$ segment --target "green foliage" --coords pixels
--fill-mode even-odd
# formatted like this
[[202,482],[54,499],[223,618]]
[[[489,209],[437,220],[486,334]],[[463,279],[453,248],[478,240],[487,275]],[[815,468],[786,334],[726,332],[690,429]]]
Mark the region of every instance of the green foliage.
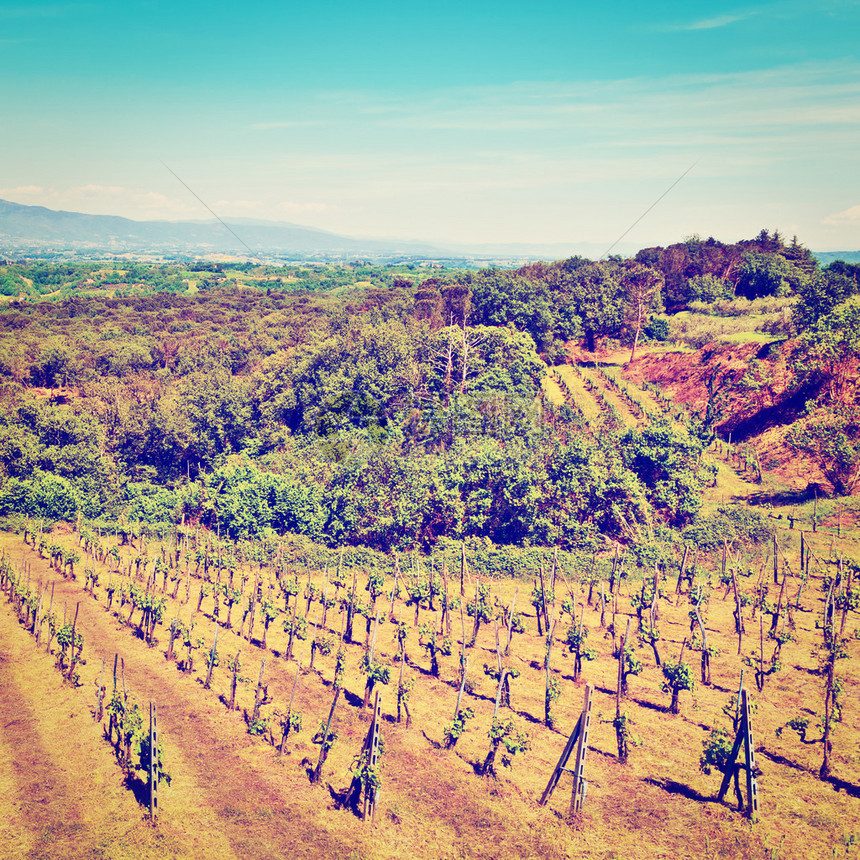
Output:
[[53,473],[36,470],[32,478],[25,480],[10,477],[0,490],[0,513],[7,515],[15,512],[49,520],[72,520],[77,513],[80,504],[78,496],[73,486],[64,478]]
[[387,685],[390,679],[390,667],[383,664],[376,659],[370,660],[369,654],[365,653],[362,658],[360,665],[360,671],[367,676],[367,683],[370,685],[380,684]]
[[573,625],[568,628],[566,636],[565,642],[571,654],[576,654],[582,659],[590,661],[596,659],[597,653],[592,649],[587,649],[584,646],[589,634],[588,628],[581,625]]
[[714,728],[703,742],[703,751],[700,758],[699,765],[700,769],[704,774],[709,775],[715,769],[724,774],[730,765],[729,761],[735,740],[724,729]]
[[664,317],[652,316],[643,329],[643,333],[647,339],[659,342],[664,342],[670,339],[670,329],[669,320]]
[[692,519],[701,506],[702,479],[699,468],[699,457],[701,450],[701,443],[686,432],[676,428],[665,418],[649,425],[641,430],[629,430],[620,441],[625,461],[646,488],[651,503],[673,524],[681,524]]
[[850,297],[858,292],[857,273],[856,266],[851,267],[843,263],[834,263],[820,273],[815,273],[804,282],[798,285],[800,300],[795,307],[794,319],[800,329],[810,328],[827,316]]
[[380,738],[379,749],[379,756],[375,765],[371,764],[370,750],[364,750],[354,758],[351,770],[353,778],[359,781],[366,796],[372,796],[379,791],[382,785],[382,753],[384,748]]
[[698,514],[690,525],[685,528],[682,534],[684,541],[691,543],[706,551],[717,551],[726,540],[731,544],[739,542],[745,545],[762,543],[772,538],[774,528],[767,516],[753,509],[736,505],[720,507],[714,514]]
[[695,686],[695,678],[693,670],[687,663],[668,660],[663,662],[662,671],[664,679],[660,689],[665,693],[670,693],[672,697],[670,707],[671,713],[678,713],[678,705],[679,693],[683,691],[693,691]]
[[787,728],[797,733],[801,741],[807,743],[807,733],[809,726],[809,718],[794,718],[784,725],[776,729],[776,734],[779,738]]
[[457,713],[452,723],[446,726],[444,730],[444,734],[446,741],[445,745],[447,749],[453,748],[460,737],[466,729],[468,721],[474,718],[474,711],[470,708],[461,708]]
[[796,293],[805,286],[808,276],[806,272],[779,254],[753,252],[747,254],[738,269],[736,292],[750,299],[770,295],[783,296]]
[[[234,540],[285,536],[317,563],[332,564],[330,547],[344,546],[350,562],[371,570],[390,549],[432,549],[455,569],[462,540],[475,567],[488,575],[528,575],[549,557],[544,547],[598,553],[605,537],[630,541],[654,527],[653,513],[676,524],[688,523],[698,509],[698,450],[679,433],[658,425],[624,435],[586,427],[570,408],[554,410],[541,396],[547,357],[562,356],[562,342],[574,337],[593,340],[630,333],[633,274],[666,285],[665,295],[690,288],[698,299],[715,299],[704,287],[738,268],[744,248],[758,255],[778,255],[812,284],[813,266],[801,247],[767,235],[734,247],[696,237],[666,249],[647,249],[635,262],[571,259],[515,271],[451,272],[413,284],[417,269],[356,266],[154,265],[38,264],[2,267],[4,283],[19,294],[25,276],[52,301],[10,303],[0,309],[0,372],[9,394],[0,413],[0,515],[22,513],[49,519],[86,515],[151,524],[198,523]],[[819,297],[804,343],[834,381],[855,327],[846,282],[833,280]],[[662,317],[653,317],[645,331],[658,338]],[[68,387],[50,398],[30,388]],[[202,292],[179,296],[193,280]]]
[[734,289],[732,284],[723,279],[710,274],[692,276],[688,282],[688,301],[695,301],[708,303],[732,298],[734,294]]
[[272,718],[273,717],[258,717],[249,721],[247,731],[251,735],[260,737],[264,736],[268,733]]
[[625,645],[623,658],[622,675],[622,684],[626,686],[628,675],[638,676],[641,672],[643,668],[641,661],[638,657],[632,645]]
[[[305,640],[307,636],[308,626],[307,619],[303,616],[298,615],[294,618],[290,616],[284,618],[283,627],[285,633],[292,635],[301,640]],[[318,644],[322,654],[321,644]]]
[[518,754],[525,754],[530,748],[530,736],[524,731],[518,730],[515,725],[512,716],[504,719],[495,718],[489,731],[489,737],[494,744],[501,744],[504,749],[502,760],[503,766],[510,768],[513,762],[513,758]]
[[854,491],[860,479],[860,409],[837,406],[831,409],[820,410],[792,427],[786,436],[786,442],[794,451],[808,455],[816,462],[838,495],[849,495]]

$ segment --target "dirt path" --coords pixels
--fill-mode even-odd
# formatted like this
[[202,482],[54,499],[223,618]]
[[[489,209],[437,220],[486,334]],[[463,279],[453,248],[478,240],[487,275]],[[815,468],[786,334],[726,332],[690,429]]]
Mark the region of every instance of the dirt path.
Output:
[[[27,638],[7,613],[3,613],[0,623],[0,690],[0,761],[3,775],[0,826],[0,852],[9,857],[64,857],[79,856],[74,836],[80,829],[82,814],[77,804],[75,783],[82,788],[86,783],[59,762],[56,747],[45,731],[45,716],[59,726],[67,724],[70,718],[58,683],[46,683],[54,680],[48,658],[34,660],[19,651],[26,642],[11,640]],[[44,678],[33,678],[37,670]]]

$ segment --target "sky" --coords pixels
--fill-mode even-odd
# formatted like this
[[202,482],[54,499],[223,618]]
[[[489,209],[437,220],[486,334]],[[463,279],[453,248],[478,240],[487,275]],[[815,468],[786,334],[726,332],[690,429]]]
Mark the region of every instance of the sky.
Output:
[[585,243],[610,246],[624,234],[624,247],[667,245],[694,234],[730,242],[773,228],[815,250],[860,250],[860,0],[779,0],[750,4],[605,2],[414,0],[410,3],[309,0],[62,2],[0,0],[0,198],[30,205],[140,219],[208,219],[207,206],[220,216],[286,221],[353,236],[410,239],[447,243]]

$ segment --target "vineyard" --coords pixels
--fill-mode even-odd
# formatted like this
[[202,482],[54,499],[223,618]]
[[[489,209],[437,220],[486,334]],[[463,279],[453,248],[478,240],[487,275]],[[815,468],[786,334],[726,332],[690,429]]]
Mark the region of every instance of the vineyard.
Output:
[[[736,451],[717,441],[704,455],[715,477],[707,506],[710,528],[674,541],[655,533],[646,541],[599,554],[446,545],[429,554],[326,547],[298,537],[235,542],[193,525],[152,531],[140,524],[85,521],[52,527],[20,517],[1,538],[0,687],[0,857],[368,857],[463,858],[852,857],[860,830],[858,615],[860,593],[854,520],[771,508],[767,516],[725,498],[761,492]],[[619,432],[655,420],[677,427],[682,414],[655,389],[626,382],[616,367],[564,365],[543,382],[548,399],[574,410],[585,433]],[[759,797],[757,816],[739,810],[734,788],[716,802],[738,726],[741,686],[750,697]],[[582,709],[587,685],[593,695],[582,812],[570,817],[571,774],[563,773],[547,807],[538,803]],[[157,826],[149,822],[146,774],[155,754],[162,770]],[[372,761],[366,747],[376,693],[381,704],[379,761]],[[160,744],[152,750],[146,720],[150,702],[158,707]],[[367,797],[377,799],[373,823],[363,815]]]

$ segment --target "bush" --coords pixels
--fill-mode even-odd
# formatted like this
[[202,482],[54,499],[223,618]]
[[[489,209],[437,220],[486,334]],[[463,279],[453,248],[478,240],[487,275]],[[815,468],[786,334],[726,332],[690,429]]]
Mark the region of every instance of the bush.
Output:
[[643,334],[650,340],[664,342],[668,340],[670,332],[669,321],[664,317],[651,317],[650,322],[643,328]]
[[759,543],[771,538],[774,530],[767,517],[759,512],[737,506],[719,508],[715,514],[697,516],[691,525],[684,530],[682,536],[684,541],[694,543],[703,550],[713,551],[722,547],[723,541],[749,543]]
[[23,513],[29,516],[55,520],[73,520],[81,506],[76,490],[68,480],[53,473],[36,470],[32,478],[25,480],[10,478],[0,491],[0,515],[7,515],[13,513]]

